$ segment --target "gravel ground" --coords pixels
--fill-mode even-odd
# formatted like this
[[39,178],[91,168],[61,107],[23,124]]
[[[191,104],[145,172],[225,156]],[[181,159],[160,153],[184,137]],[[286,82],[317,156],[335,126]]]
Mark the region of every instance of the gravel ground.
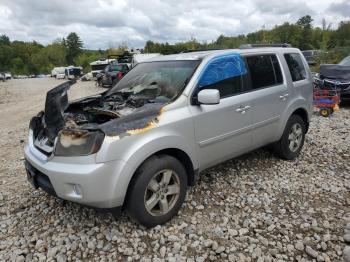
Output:
[[[39,111],[43,106],[46,91],[53,87],[59,81],[47,79],[30,79],[26,80],[13,80],[0,84],[0,197],[0,261],[43,261],[55,259],[59,261],[92,260],[104,261],[127,260],[162,261],[203,261],[207,260],[250,261],[340,261],[350,259],[350,247],[346,247],[345,242],[350,240],[350,149],[350,106],[344,107],[331,118],[322,118],[315,114],[300,157],[291,162],[279,160],[266,150],[260,150],[222,164],[202,173],[196,187],[190,189],[185,203],[178,216],[166,225],[147,230],[123,215],[118,221],[108,214],[102,214],[88,208],[54,198],[39,190],[34,191],[27,182],[23,165],[23,147],[26,140],[30,117]],[[92,82],[79,83],[70,90],[72,98],[105,90],[96,88]]]

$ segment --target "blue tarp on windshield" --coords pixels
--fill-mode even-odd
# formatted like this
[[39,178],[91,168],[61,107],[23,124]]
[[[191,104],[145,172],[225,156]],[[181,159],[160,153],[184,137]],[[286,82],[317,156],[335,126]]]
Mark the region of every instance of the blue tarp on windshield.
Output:
[[243,59],[240,54],[236,53],[231,54],[215,58],[211,61],[209,63],[204,70],[200,78],[199,82],[199,86],[201,87],[213,84],[220,81],[230,78],[246,74],[247,70]]

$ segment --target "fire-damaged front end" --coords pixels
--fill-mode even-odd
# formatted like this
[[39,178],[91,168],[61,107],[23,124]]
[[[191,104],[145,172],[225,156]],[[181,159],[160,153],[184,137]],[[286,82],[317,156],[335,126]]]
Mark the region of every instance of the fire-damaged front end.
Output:
[[45,109],[30,120],[29,138],[25,150],[26,168],[28,179],[34,186],[60,198],[99,208],[108,208],[117,207],[123,204],[128,184],[136,168],[128,161],[134,152],[130,150],[138,147],[147,142],[146,136],[153,135],[150,131],[162,125],[160,118],[164,111],[164,107],[177,99],[196,68],[198,61],[169,61],[163,62],[140,64],[123,77],[116,86],[104,93],[74,101],[69,103],[67,93],[71,83],[67,82],[60,85],[49,91],[46,96]]
[[[71,83],[67,82],[55,88],[48,92],[45,105],[45,110],[30,120],[29,142],[25,150],[26,160],[26,167],[28,179],[36,188],[40,187],[50,194],[63,198],[90,205],[101,207],[99,199],[104,201],[102,207],[118,206],[118,198],[110,199],[110,202],[104,200],[106,191],[114,189],[108,187],[110,178],[108,174],[113,173],[117,170],[127,170],[127,164],[121,160],[105,163],[95,163],[94,156],[98,152],[106,137],[122,139],[124,137],[143,132],[156,125],[163,106],[170,100],[164,96],[154,98],[155,87],[147,88],[140,90],[135,95],[135,90],[129,92],[127,89],[110,95],[102,94],[68,103],[67,91]],[[93,183],[94,186],[93,193],[89,195],[85,192]]]
[[103,94],[87,98],[68,104],[67,93],[70,84],[67,82],[49,91],[46,98],[45,111],[40,113],[31,120],[29,129],[33,131],[34,146],[44,154],[48,156],[82,156],[94,154],[98,151],[103,141],[105,136],[123,137],[144,129],[154,124],[164,104],[169,101],[166,97],[155,99],[152,93],[153,88],[146,88],[140,91],[137,95],[127,90],[110,95]]

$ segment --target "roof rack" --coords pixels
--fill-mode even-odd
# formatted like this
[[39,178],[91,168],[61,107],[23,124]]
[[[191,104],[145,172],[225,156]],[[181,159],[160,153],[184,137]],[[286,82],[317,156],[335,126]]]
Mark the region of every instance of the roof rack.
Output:
[[209,51],[222,50],[224,49],[220,49],[212,48],[214,49],[208,48],[210,49],[193,49],[185,50],[179,53],[189,53],[194,52]]
[[273,47],[283,47],[281,48],[293,47],[290,44],[286,43],[278,43],[274,44],[244,44],[239,46],[239,49],[245,49],[256,48]]

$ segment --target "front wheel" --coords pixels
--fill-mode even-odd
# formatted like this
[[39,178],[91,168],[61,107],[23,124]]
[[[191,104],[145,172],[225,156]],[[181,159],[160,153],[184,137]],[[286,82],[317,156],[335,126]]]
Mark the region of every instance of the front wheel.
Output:
[[141,224],[149,228],[158,225],[164,224],[177,214],[185,198],[187,187],[187,176],[186,171],[182,164],[174,157],[167,155],[161,155],[159,156],[153,156],[144,162],[137,171],[130,184],[126,205],[129,215]]
[[303,146],[305,137],[306,129],[304,120],[300,116],[296,115],[292,115],[288,121],[285,128],[284,132],[280,140],[274,144],[274,150],[277,155],[283,159],[292,160],[298,156]]

